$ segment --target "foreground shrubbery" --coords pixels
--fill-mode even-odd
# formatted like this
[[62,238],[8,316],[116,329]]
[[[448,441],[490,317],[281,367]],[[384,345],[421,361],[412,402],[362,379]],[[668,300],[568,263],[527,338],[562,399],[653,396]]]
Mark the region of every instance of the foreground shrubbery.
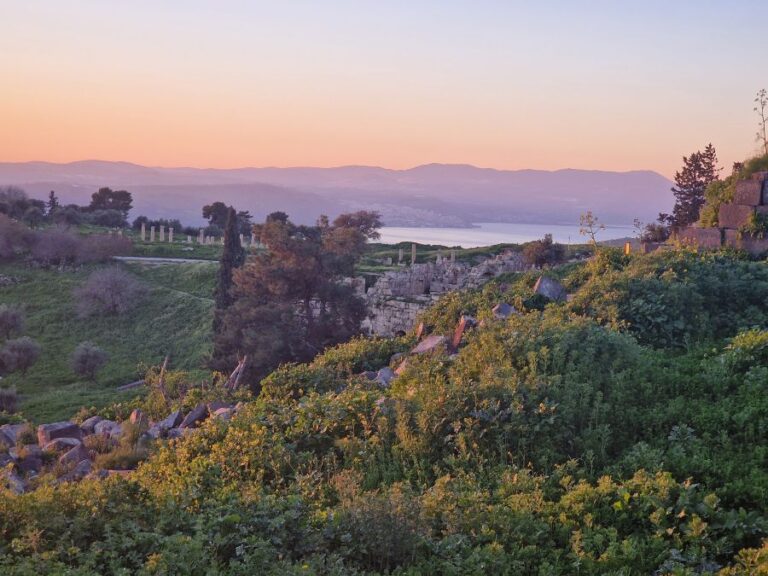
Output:
[[[229,425],[212,419],[194,435],[159,447],[131,478],[44,487],[24,496],[0,493],[0,567],[7,574],[563,574],[760,574],[768,562],[768,375],[766,306],[753,301],[753,317],[745,312],[754,292],[737,289],[743,274],[760,294],[765,265],[727,256],[700,256],[685,252],[632,259],[604,257],[586,268],[557,271],[575,297],[568,305],[543,307],[531,296],[532,276],[520,275],[476,292],[451,296],[424,317],[439,332],[464,312],[486,321],[470,333],[458,354],[409,357],[405,371],[386,390],[359,373],[380,368],[410,344],[408,340],[356,340],[328,351],[310,364],[285,366],[263,381],[262,396],[248,404]],[[668,337],[636,307],[636,298],[659,297],[656,313],[687,319],[680,329],[687,350]],[[489,310],[502,298],[527,313],[505,321],[493,320]],[[155,388],[142,407],[161,413],[162,400]],[[704,317],[685,315],[699,301]],[[681,295],[680,284],[695,296]],[[183,385],[170,378],[168,387]]]

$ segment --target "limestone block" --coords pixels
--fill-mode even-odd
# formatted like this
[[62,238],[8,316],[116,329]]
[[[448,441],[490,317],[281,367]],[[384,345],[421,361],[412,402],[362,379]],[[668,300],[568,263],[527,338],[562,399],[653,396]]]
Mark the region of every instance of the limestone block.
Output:
[[746,223],[755,210],[754,207],[736,204],[722,204],[719,209],[719,226],[725,228],[737,229]]
[[762,202],[762,190],[763,184],[761,180],[744,180],[736,183],[736,191],[735,189],[733,204],[739,205],[754,206],[760,205]]

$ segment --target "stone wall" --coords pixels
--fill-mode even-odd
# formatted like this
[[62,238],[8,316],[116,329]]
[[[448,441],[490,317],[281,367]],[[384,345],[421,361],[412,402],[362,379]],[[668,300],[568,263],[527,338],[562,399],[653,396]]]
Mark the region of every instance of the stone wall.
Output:
[[385,273],[366,291],[365,298],[368,310],[368,316],[363,323],[363,329],[372,334],[390,337],[400,331],[407,332],[413,327],[418,316],[444,294],[457,290],[476,288],[504,273],[521,271],[526,269],[520,253],[506,252],[487,260],[476,266],[440,258],[435,263],[417,264],[404,269]]
[[759,172],[752,175],[751,179],[737,182],[733,201],[720,206],[718,216],[719,228],[704,228],[690,227],[683,230],[678,234],[678,238],[684,243],[692,245],[702,249],[715,249],[725,246],[746,251],[756,255],[768,252],[768,240],[750,236],[739,231],[756,214],[764,215],[768,213],[768,172]]

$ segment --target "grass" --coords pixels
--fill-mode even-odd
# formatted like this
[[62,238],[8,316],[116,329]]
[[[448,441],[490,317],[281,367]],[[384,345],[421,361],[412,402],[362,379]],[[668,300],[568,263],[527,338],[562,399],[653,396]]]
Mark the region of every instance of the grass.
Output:
[[[208,263],[188,264],[148,265],[131,263],[122,266],[149,286],[149,295],[137,308],[122,316],[79,319],[75,313],[72,292],[96,267],[64,272],[28,268],[22,265],[0,265],[0,274],[17,277],[20,283],[0,288],[0,302],[20,305],[25,310],[27,335],[35,339],[42,347],[41,357],[26,375],[12,374],[3,380],[3,387],[15,386],[20,396],[20,410],[34,422],[47,422],[71,417],[82,406],[101,406],[135,395],[135,391],[118,393],[116,387],[140,378],[139,365],[158,364],[169,354],[172,368],[200,370],[211,347],[212,292],[216,267]],[[80,380],[69,369],[69,356],[79,342],[88,340],[103,348],[111,356],[108,364],[93,383]]]

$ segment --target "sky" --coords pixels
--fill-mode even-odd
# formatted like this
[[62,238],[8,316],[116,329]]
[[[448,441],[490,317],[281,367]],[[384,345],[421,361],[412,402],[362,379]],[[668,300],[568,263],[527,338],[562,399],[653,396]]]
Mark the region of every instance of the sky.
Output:
[[590,1],[326,0],[237,1],[233,0],[0,0],[0,161],[69,161],[92,159],[128,161],[146,165],[212,167],[374,165],[400,169],[427,163],[464,163],[503,169],[548,169],[655,170],[671,178],[684,156],[713,142],[725,167],[757,152],[754,94],[768,84],[768,3],[763,0]]

